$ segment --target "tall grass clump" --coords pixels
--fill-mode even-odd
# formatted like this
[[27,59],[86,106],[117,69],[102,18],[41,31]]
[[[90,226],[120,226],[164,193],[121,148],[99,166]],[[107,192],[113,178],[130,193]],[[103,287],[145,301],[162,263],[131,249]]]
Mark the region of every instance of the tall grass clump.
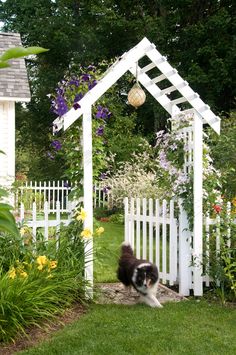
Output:
[[75,301],[82,303],[86,302],[85,295],[84,262],[85,258],[84,251],[84,245],[87,241],[82,238],[83,234],[81,219],[74,218],[72,222],[66,227],[61,228],[60,236],[44,241],[37,236],[36,243],[32,243],[32,238],[29,237],[30,229],[25,227],[20,229],[21,237],[2,233],[0,237],[0,243],[1,247],[0,256],[0,342],[14,341],[15,337],[20,334],[25,333],[27,328],[33,325],[40,325],[44,319],[51,319],[61,313]]

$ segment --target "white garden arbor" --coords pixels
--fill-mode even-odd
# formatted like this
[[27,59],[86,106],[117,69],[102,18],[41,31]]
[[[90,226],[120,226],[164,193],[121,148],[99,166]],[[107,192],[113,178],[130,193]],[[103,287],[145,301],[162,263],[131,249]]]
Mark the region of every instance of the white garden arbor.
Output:
[[[92,105],[121,77],[128,71],[132,73],[135,77],[138,73],[138,80],[142,85],[170,115],[172,117],[178,117],[179,114],[185,113],[185,110],[181,110],[181,104],[186,104],[193,114],[193,121],[191,149],[191,163],[193,168],[194,182],[194,209],[194,219],[193,242],[192,254],[198,261],[194,267],[193,274],[194,295],[201,296],[203,292],[202,285],[202,247],[203,222],[202,193],[203,169],[202,164],[203,142],[203,124],[209,124],[214,131],[220,134],[220,120],[190,87],[189,85],[168,62],[166,57],[162,56],[155,46],[147,38],[143,38],[138,44],[119,58],[105,73],[101,80],[79,102],[81,108],[76,110],[72,108],[62,117],[55,119],[54,124],[59,131],[62,128],[67,129],[83,114],[83,139],[84,197],[84,208],[87,213],[87,218],[83,227],[93,229],[93,210],[92,137]],[[86,277],[93,285],[93,262],[90,260],[86,265]],[[141,68],[137,63],[142,57],[146,57],[149,63]],[[93,244],[92,238],[86,247],[92,251]],[[183,286],[181,292],[187,295],[189,290]],[[152,77],[153,69],[158,72],[158,76]],[[174,92],[176,96],[172,100],[170,95]],[[186,242],[183,230],[183,237],[182,243]],[[190,265],[185,265],[187,269]],[[89,257],[91,260],[91,251]],[[184,263],[184,259],[180,262]]]

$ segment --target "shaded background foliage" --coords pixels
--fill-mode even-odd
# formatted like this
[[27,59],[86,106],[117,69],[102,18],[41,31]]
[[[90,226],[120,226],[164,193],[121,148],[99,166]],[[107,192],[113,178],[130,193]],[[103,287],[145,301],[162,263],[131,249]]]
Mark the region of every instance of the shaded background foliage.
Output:
[[[18,169],[27,171],[30,178],[58,178],[63,174],[64,164],[62,160],[49,161],[45,158],[49,143],[50,125],[55,117],[50,111],[50,103],[46,95],[54,90],[66,71],[76,63],[83,65],[96,64],[105,59],[110,60],[128,50],[145,36],[154,43],[160,51],[200,95],[205,102],[209,104],[216,114],[224,114],[226,120],[230,112],[235,109],[235,69],[236,49],[235,40],[236,18],[236,2],[227,0],[210,0],[206,1],[194,0],[155,0],[134,2],[130,0],[123,1],[107,0],[102,1],[94,0],[21,0],[0,1],[0,20],[4,22],[3,30],[20,32],[24,46],[37,45],[50,49],[50,51],[35,58],[27,60],[32,92],[32,100],[24,109],[20,105],[17,110],[17,141],[18,151],[23,153]],[[137,111],[135,130],[152,140],[155,131],[164,127],[167,115],[149,96],[146,104]],[[126,106],[124,97],[124,111],[130,112],[130,107]],[[125,89],[130,87],[131,83],[127,82]]]

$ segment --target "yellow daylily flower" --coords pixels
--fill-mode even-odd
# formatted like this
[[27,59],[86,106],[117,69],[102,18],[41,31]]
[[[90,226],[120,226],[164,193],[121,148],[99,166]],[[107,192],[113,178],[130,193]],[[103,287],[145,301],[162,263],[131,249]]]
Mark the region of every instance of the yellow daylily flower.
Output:
[[44,267],[41,263],[37,268],[39,269],[37,270],[41,270],[39,271],[43,270],[43,266]]
[[78,221],[83,221],[87,218],[87,214],[85,210],[82,208],[81,209],[76,218]]
[[57,267],[57,261],[51,261],[50,264],[50,268],[53,269]]
[[97,228],[95,232],[96,234],[96,235],[100,236],[104,231],[104,228],[102,227],[98,227],[100,228]]
[[92,233],[90,229],[89,228],[85,228],[81,233],[80,236],[86,238],[91,238],[92,237]]
[[9,270],[8,274],[9,278],[14,279],[16,276],[16,271],[14,267],[13,267]]
[[37,259],[37,263],[40,265],[46,265],[48,261],[46,256],[44,255],[42,256],[38,256]]
[[232,200],[232,203],[235,208],[236,206],[236,198],[235,196]]
[[25,272],[23,270],[20,274],[20,276],[24,278],[28,276],[29,275]]
[[25,235],[26,231],[26,230],[23,226],[20,230],[20,235],[23,236]]

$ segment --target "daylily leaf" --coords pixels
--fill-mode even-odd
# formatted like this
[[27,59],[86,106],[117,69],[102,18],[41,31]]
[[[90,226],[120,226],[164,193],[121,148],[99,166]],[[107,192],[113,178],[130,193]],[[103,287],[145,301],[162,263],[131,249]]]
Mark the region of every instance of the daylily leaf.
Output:
[[10,64],[8,62],[4,61],[0,61],[0,68],[5,68],[10,67]]
[[6,192],[4,189],[0,188],[0,197],[1,197],[5,196],[4,197],[8,196],[7,190]]
[[8,204],[4,203],[0,203],[0,211],[5,210],[10,210],[14,208]]
[[1,62],[10,60],[10,59],[23,57],[34,54],[37,54],[48,51],[49,50],[41,47],[26,47],[28,48],[20,47],[15,47],[7,50],[6,50],[0,58],[0,60]]
[[5,220],[1,218],[0,219],[0,230],[4,232],[7,232],[14,235],[19,235],[19,233],[17,227],[12,223],[7,220]]
[[[9,210],[0,210],[0,223],[1,221],[1,220],[5,220],[11,223],[15,223],[15,219],[14,217]],[[1,209],[1,205],[0,207]]]

